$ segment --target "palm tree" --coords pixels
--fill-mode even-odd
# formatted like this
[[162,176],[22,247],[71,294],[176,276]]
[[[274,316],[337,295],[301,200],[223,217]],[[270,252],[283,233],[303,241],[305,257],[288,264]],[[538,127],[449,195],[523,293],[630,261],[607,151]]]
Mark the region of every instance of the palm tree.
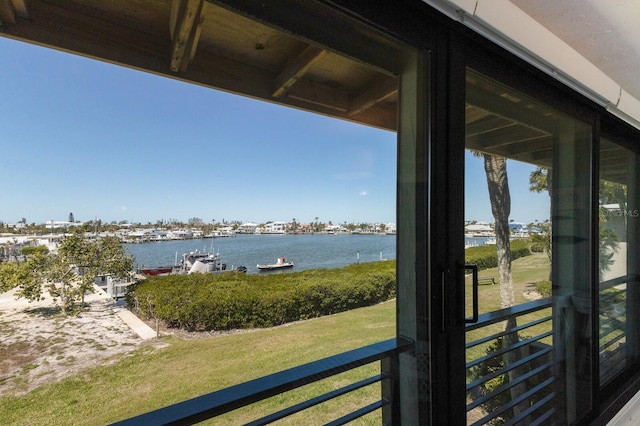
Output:
[[[507,165],[505,157],[489,154],[482,154],[487,181],[492,213],[495,221],[496,244],[500,290],[501,308],[509,308],[515,305],[515,294],[512,280],[509,219],[511,204],[507,173]],[[504,349],[514,346],[520,340],[516,331],[505,335],[501,341]],[[510,388],[512,401],[526,392],[526,384],[522,382]],[[506,367],[516,362],[518,354],[513,350],[509,350],[503,356],[503,360]],[[529,403],[525,401],[513,407],[515,416],[527,409]],[[517,369],[513,369],[508,372],[509,381],[514,382],[522,373]],[[515,318],[510,318],[505,323],[505,331],[515,329],[517,325]]]
[[[530,174],[529,182],[530,184],[530,191],[539,193],[545,191],[547,191],[550,198],[550,213],[549,218],[551,218],[552,206],[552,177],[550,169],[543,167],[539,167]],[[546,233],[544,243],[546,252],[550,262],[552,259],[552,247],[551,243],[552,239],[552,228],[551,225]],[[550,268],[549,280],[551,280],[551,270]]]

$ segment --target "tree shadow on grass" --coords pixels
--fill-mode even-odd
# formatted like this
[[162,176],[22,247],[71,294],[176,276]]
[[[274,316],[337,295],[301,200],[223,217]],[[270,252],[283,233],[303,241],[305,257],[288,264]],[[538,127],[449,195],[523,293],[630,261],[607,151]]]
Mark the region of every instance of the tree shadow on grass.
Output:
[[41,307],[30,309],[25,310],[26,313],[41,317],[51,317],[59,315],[61,312],[61,307],[57,306],[53,306],[51,307]]

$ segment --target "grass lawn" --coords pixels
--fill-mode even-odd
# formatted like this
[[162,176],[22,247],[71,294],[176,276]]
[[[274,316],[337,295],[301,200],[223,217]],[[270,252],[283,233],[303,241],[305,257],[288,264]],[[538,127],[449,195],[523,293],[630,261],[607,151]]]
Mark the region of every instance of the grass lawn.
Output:
[[[549,260],[546,254],[536,253],[535,254],[514,260],[512,264],[512,274],[516,304],[522,304],[532,301],[524,296],[527,291],[535,291],[537,282],[549,279]],[[480,314],[500,310],[500,285],[481,285],[478,292],[479,308]],[[498,323],[466,334],[467,342],[502,331],[504,327],[502,323]],[[551,324],[546,322],[540,325],[519,332],[521,336],[532,336],[549,330]],[[486,349],[490,344],[486,344],[467,349],[467,360],[475,359],[486,354]],[[551,314],[550,309],[546,309],[518,318],[519,325]],[[472,311],[471,298],[471,278],[467,276],[467,289],[466,312],[469,317]],[[495,277],[498,284],[498,272],[496,267],[478,272],[480,277]],[[544,339],[544,343],[551,344],[551,338]]]
[[[107,424],[235,384],[365,345],[390,338],[395,335],[395,302],[388,302],[383,304],[274,328],[200,339],[187,339],[167,338],[168,347],[151,352],[143,349],[111,366],[92,369],[57,383],[43,386],[21,397],[0,397],[0,415],[3,424],[94,425]],[[209,424],[241,424],[290,405],[366,377],[379,373],[379,364],[375,363],[270,399],[211,421]],[[380,397],[379,386],[372,386],[333,401],[332,416],[346,414]],[[299,417],[293,416],[282,424],[304,424],[329,422],[327,405],[322,405],[306,411]],[[380,413],[373,413],[358,424],[380,424]]]
[[[91,425],[107,424],[239,383],[395,336],[395,301],[378,305],[279,327],[207,338],[183,340],[166,336],[167,347],[155,350],[141,349],[110,366],[91,369],[53,384],[45,385],[23,396],[0,398],[0,416],[4,424]],[[241,424],[260,417],[266,412],[272,412],[379,372],[379,363],[369,365],[281,395],[210,421],[206,424]],[[361,407],[379,398],[380,388],[374,385],[293,416],[278,424],[321,424]],[[513,261],[514,284],[518,304],[527,301],[522,294],[525,290],[534,289],[534,283],[548,277],[548,261],[545,255],[538,254]],[[483,312],[499,309],[499,285],[480,287],[480,305]],[[353,424],[380,424],[380,412],[375,412]],[[484,270],[479,276],[497,276],[497,270]]]

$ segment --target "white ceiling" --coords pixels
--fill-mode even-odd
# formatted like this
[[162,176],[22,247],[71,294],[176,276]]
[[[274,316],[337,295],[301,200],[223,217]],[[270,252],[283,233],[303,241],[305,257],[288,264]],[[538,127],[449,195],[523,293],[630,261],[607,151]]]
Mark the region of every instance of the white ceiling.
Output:
[[640,100],[640,0],[508,0],[564,41],[607,75],[635,98]]

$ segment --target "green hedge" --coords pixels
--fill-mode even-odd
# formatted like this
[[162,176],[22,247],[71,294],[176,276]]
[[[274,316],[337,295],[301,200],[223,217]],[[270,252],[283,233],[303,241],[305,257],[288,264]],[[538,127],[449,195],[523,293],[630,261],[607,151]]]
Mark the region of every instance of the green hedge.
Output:
[[[493,268],[498,266],[497,254],[495,245],[482,245],[484,246],[472,247],[465,250],[465,262],[467,263],[476,264],[480,270]],[[514,260],[531,254],[529,247],[529,242],[526,240],[513,240],[511,243],[511,258]]]
[[148,278],[131,287],[126,300],[141,315],[149,319],[158,318],[169,326],[193,330],[224,330],[244,328],[269,327],[294,321],[326,315],[383,302],[395,297],[396,280],[394,260],[353,265],[338,269],[307,271],[283,274],[255,275],[237,273],[177,275]]

